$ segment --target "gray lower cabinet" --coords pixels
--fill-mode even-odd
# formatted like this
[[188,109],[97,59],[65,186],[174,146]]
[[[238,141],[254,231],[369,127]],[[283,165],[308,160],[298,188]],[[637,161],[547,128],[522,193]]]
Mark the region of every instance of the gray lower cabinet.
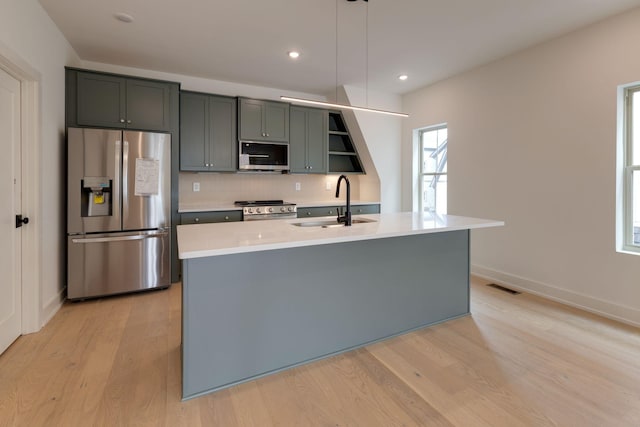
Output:
[[312,173],[327,174],[328,150],[328,111],[320,109],[295,106],[290,106],[290,172],[295,173]]
[[239,134],[241,140],[258,141],[289,142],[289,112],[290,104],[281,102],[258,100],[246,98],[239,98]]
[[212,223],[227,222],[242,221],[242,211],[238,210],[234,210],[230,211],[213,211],[199,212],[181,213],[181,225],[189,224]]
[[236,120],[237,102],[235,98],[182,91],[180,97],[181,118],[180,131],[181,136],[180,157],[180,170],[185,171],[237,171],[237,155]]
[[71,70],[75,75],[67,79],[67,85],[75,79],[75,104],[73,108],[75,116],[67,117],[68,125],[95,126],[160,131],[171,131],[171,92],[173,83],[142,79],[130,78],[107,74]]
[[[319,217],[337,215],[337,206],[325,206],[321,207],[298,207],[297,212],[298,218],[315,217]],[[369,214],[375,214],[380,213],[380,204],[368,204],[366,205],[351,205],[352,215]],[[346,206],[341,206],[342,210],[346,208]]]
[[182,292],[182,398],[187,399],[376,342],[383,339],[469,314],[469,230],[453,231],[252,252],[247,252],[183,260],[184,272]]

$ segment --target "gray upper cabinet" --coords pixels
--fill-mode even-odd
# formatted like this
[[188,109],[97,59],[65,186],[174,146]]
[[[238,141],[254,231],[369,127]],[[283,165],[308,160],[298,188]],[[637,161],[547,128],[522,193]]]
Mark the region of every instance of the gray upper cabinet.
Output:
[[112,76],[91,73],[77,72],[77,124],[89,126],[125,127],[126,95],[126,79]]
[[328,111],[320,109],[295,106],[290,106],[290,172],[295,173],[314,173],[323,174],[327,173],[328,149]]
[[[171,91],[174,84],[150,80],[130,78],[98,73],[77,71],[76,87],[66,90],[75,92],[75,106],[68,107],[68,111],[75,111],[75,117],[67,117],[68,125],[95,126],[162,131],[171,131],[170,111]],[[68,77],[67,84],[71,83]]]
[[127,127],[139,129],[160,130],[170,131],[170,86],[164,83],[147,80],[127,79],[126,106],[126,123]]
[[184,171],[237,171],[237,161],[236,118],[237,104],[235,98],[182,91],[180,98],[181,119],[180,130],[180,169]]
[[289,104],[281,102],[271,101],[257,100],[245,98],[239,98],[239,131],[241,140],[258,141],[289,142]]

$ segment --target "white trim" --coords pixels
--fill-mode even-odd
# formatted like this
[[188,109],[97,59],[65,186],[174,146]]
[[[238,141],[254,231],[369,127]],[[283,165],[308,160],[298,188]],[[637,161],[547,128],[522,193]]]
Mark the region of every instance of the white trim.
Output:
[[420,129],[414,129],[412,133],[412,169],[411,173],[412,185],[412,212],[420,212],[420,199],[421,195],[419,177],[420,179],[420,144]]
[[22,334],[38,331],[42,327],[41,296],[41,253],[42,231],[40,222],[41,212],[41,175],[40,171],[41,157],[40,114],[39,115],[40,101],[39,97],[41,76],[39,72],[33,68],[9,48],[0,42],[0,68],[6,71],[21,82],[21,125],[22,171],[22,213],[32,219],[28,226],[24,228],[22,235]]
[[640,310],[630,307],[621,305],[557,287],[500,271],[473,264],[472,263],[471,270],[472,275],[517,290],[540,296],[555,301],[633,326],[640,327]]
[[640,169],[640,166],[631,164],[632,153],[631,128],[632,102],[630,95],[640,91],[640,81],[618,86],[617,91],[617,119],[616,124],[617,128],[616,147],[616,212],[615,237],[616,251],[628,254],[640,255],[640,246],[633,244],[633,171]]
[[62,289],[48,301],[44,303],[41,312],[40,318],[41,322],[40,327],[48,323],[62,306],[65,300],[66,296],[66,289]]

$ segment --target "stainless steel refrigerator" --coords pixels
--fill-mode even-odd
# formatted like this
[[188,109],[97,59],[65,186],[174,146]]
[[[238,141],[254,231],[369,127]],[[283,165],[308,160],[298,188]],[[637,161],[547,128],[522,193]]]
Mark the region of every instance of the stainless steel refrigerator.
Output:
[[171,142],[169,134],[104,129],[68,128],[67,138],[68,162],[67,278],[67,295],[69,299],[80,299],[166,287],[171,284],[170,263],[171,227],[170,204],[170,184]]

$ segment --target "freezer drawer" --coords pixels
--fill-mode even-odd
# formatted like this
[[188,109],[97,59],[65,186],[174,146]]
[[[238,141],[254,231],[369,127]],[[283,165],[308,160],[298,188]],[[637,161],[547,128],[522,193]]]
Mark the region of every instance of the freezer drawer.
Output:
[[68,236],[68,284],[67,295],[69,299],[80,299],[166,287],[170,286],[170,230],[165,229],[161,231],[151,231],[128,233],[114,233],[76,236]]

